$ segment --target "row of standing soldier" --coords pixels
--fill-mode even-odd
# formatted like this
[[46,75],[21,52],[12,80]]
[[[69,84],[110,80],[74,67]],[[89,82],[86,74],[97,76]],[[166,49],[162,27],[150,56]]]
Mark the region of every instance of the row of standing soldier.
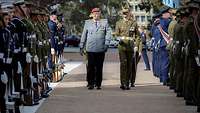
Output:
[[[153,56],[153,62],[152,60],[153,68],[153,72],[155,76],[159,77],[161,82],[165,85],[169,85],[170,89],[173,89],[177,93],[177,97],[184,97],[186,105],[193,105],[198,106],[196,111],[200,112],[200,60],[200,28],[199,30],[200,22],[200,8],[199,10],[200,5],[200,1],[196,0],[191,0],[179,8],[176,12],[168,8],[166,8],[156,15],[154,17],[154,22],[151,30],[154,41]],[[162,22],[164,18],[169,11],[172,11],[172,21],[169,22],[169,17],[165,19],[164,23]]]
[[[21,2],[19,1],[14,3],[1,3],[0,20],[0,36],[0,73],[1,77],[0,82],[0,107],[1,113],[5,113],[12,109],[7,106],[13,106],[12,110],[16,113],[20,113],[19,105],[37,105],[40,99],[48,97],[48,92],[52,89],[49,87],[49,83],[53,78],[55,82],[62,77],[58,77],[58,73],[53,73],[58,67],[57,63],[63,64],[62,60],[63,44],[63,36],[64,30],[62,24],[58,24],[56,12],[52,12],[50,16],[50,21],[48,22],[49,15],[45,12],[39,8],[33,11],[34,5],[30,3],[26,2]],[[54,20],[53,21],[52,16],[55,16]],[[61,66],[60,68],[64,68],[62,64]],[[58,55],[59,57],[59,63],[58,60]]]

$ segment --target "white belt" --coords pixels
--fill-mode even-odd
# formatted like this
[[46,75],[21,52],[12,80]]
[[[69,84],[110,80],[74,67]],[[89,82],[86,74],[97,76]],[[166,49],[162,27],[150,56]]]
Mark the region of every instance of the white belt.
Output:
[[176,44],[179,44],[181,42],[177,41],[176,40]]
[[7,58],[6,61],[7,64],[11,64],[12,62],[12,58]]
[[27,48],[23,48],[23,52],[27,52]]
[[39,45],[42,45],[42,42],[39,42]]
[[43,42],[45,45],[47,41],[45,40]]
[[14,53],[19,53],[20,49],[14,49]]

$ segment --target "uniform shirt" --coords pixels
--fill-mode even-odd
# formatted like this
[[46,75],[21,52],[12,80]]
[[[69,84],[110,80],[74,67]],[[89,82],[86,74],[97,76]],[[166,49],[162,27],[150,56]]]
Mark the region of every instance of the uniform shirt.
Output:
[[81,38],[80,44],[80,48],[84,48],[85,47],[87,52],[104,52],[107,48],[109,45],[111,37],[111,28],[109,26],[107,19],[103,19],[99,20],[99,22],[98,23],[94,22],[94,20],[90,19],[92,20],[86,20],[85,23]]

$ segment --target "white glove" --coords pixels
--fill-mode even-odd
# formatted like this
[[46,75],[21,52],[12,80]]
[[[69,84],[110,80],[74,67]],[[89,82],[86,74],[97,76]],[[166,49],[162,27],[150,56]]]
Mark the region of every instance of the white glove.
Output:
[[195,58],[196,62],[199,67],[200,67],[200,61],[198,56],[196,57]]
[[35,55],[34,58],[34,62],[39,63],[39,59],[37,55]]
[[27,48],[23,48],[23,52],[27,52]]
[[138,51],[138,47],[134,47],[134,52],[137,52]]
[[31,59],[32,57],[30,53],[26,53],[26,61],[27,63],[31,63]]
[[6,73],[4,71],[2,75],[1,73],[1,79],[2,83],[7,84],[8,82],[8,77]]
[[37,83],[37,79],[33,76],[29,77],[31,78],[32,83]]
[[54,55],[55,53],[55,49],[53,48],[51,48],[51,54]]
[[20,62],[18,60],[18,68],[17,73],[20,74],[22,73],[22,67]]
[[141,56],[141,52],[139,52],[139,56]]

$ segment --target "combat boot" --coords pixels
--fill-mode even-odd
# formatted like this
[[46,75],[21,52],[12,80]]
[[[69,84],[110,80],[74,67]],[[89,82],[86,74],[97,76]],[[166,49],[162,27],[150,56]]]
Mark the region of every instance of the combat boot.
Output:
[[120,88],[123,90],[125,90],[125,88],[126,90],[125,85],[121,85]]

